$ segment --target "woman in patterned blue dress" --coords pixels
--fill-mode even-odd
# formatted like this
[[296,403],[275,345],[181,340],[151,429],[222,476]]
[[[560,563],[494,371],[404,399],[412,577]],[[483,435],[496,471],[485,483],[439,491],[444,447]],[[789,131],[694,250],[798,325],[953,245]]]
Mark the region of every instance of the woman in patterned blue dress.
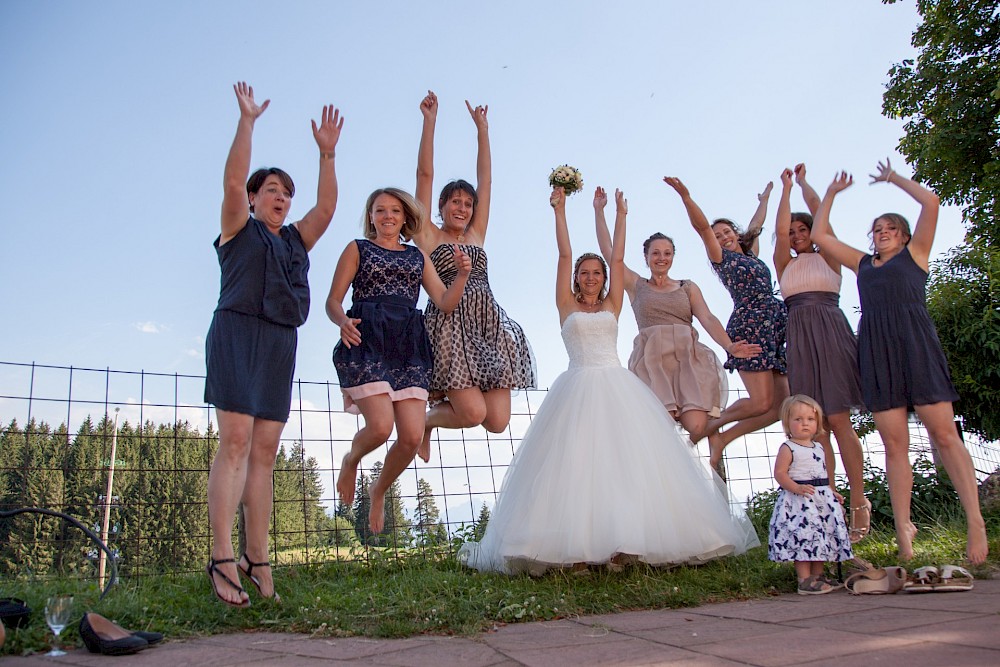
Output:
[[[287,173],[277,168],[259,169],[249,178],[253,127],[270,102],[255,103],[252,87],[243,82],[234,86],[240,110],[238,127],[225,166],[220,236],[214,241],[222,271],[220,297],[206,340],[206,402],[215,405],[220,442],[208,479],[208,505],[212,536],[212,557],[206,569],[216,596],[229,606],[246,607],[251,601],[239,583],[238,567],[263,596],[277,599],[268,562],[268,529],[273,501],[272,476],[281,434],[289,413],[298,328],[305,320],[309,310],[308,253],[327,229],[335,210],[338,194],[334,156],[343,123],[337,108],[324,106],[321,123],[311,123],[319,153],[319,182],[316,204],[297,222],[285,225],[295,187]],[[232,527],[238,505],[243,502],[247,548],[237,564],[232,543]]]
[[[491,159],[486,106],[473,106],[465,102],[477,130],[477,188],[464,180],[451,181],[442,188],[437,207],[442,225],[426,224],[413,237],[413,242],[429,256],[444,283],[449,285],[456,275],[449,248],[457,242],[472,259],[473,271],[461,301],[453,312],[444,313],[432,303],[427,304],[426,323],[435,357],[430,389],[432,407],[427,416],[425,432],[418,454],[425,461],[429,460],[431,435],[435,428],[464,428],[480,426],[492,433],[502,433],[510,422],[512,390],[536,387],[535,365],[530,346],[522,329],[497,302],[489,285],[485,244],[491,201]],[[427,211],[432,211],[433,149],[438,103],[435,93],[428,91],[420,106],[424,119],[418,156],[416,198]]]
[[[710,460],[713,467],[720,468],[724,448],[734,439],[770,425],[777,420],[782,402],[789,394],[785,362],[785,333],[788,313],[783,302],[773,296],[770,270],[757,256],[759,235],[763,224],[772,183],[768,183],[763,193],[758,196],[759,204],[746,233],[740,235],[734,223],[726,219],[717,219],[711,225],[699,206],[693,201],[687,188],[677,177],[665,177],[664,181],[678,193],[685,207],[692,225],[699,234],[714,269],[733,299],[734,309],[725,330],[732,340],[743,340],[762,347],[761,355],[745,359],[728,356],[725,368],[738,371],[748,394],[725,409],[719,417],[710,421],[707,429],[710,445]],[[732,422],[738,422],[731,428],[721,432],[720,427]]]
[[[336,487],[341,501],[349,507],[353,502],[358,467],[363,457],[387,441],[395,425],[397,438],[386,455],[381,473],[370,485],[369,527],[377,535],[384,526],[384,494],[412,460],[423,437],[427,396],[433,358],[421,312],[415,308],[421,284],[435,304],[446,313],[456,308],[471,270],[471,261],[457,245],[453,247],[457,276],[447,289],[421,249],[405,244],[426,221],[422,207],[408,194],[393,187],[373,191],[365,205],[364,238],[350,243],[343,252],[336,268],[326,306],[328,316],[340,329],[340,339],[332,354],[348,412],[363,415],[366,425],[355,434],[350,451],[344,456]],[[353,287],[351,310],[345,312],[342,304],[349,287]]]

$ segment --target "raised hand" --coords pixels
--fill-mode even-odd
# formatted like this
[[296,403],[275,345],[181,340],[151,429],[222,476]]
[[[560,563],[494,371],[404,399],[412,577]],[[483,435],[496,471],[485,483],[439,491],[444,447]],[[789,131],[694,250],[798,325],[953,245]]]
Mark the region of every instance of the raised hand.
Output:
[[608,200],[606,192],[600,185],[595,190],[593,205],[595,209],[603,209],[606,205]]
[[889,158],[887,157],[884,164],[880,161],[877,166],[877,173],[869,175],[872,180],[870,184],[874,184],[878,182],[886,182],[888,183],[894,171],[891,166]]
[[565,208],[565,194],[562,185],[554,187],[550,196],[550,205],[555,209]]
[[678,177],[668,177],[664,176],[663,180],[666,184],[673,188],[681,198],[685,198],[689,196],[689,190]]
[[241,116],[253,121],[263,113],[269,105],[270,99],[265,100],[261,105],[257,105],[254,99],[254,95],[253,88],[245,82],[240,82],[233,85],[239,105]]
[[786,168],[781,172],[780,179],[784,190],[789,190],[792,186],[793,174],[792,170]]
[[339,110],[332,105],[325,105],[323,108],[321,122],[318,126],[315,120],[311,121],[314,138],[321,152],[332,152],[338,143],[344,119],[340,114]]
[[769,198],[771,192],[773,188],[773,181],[769,181],[766,185],[763,191],[757,197],[759,201],[763,201]]
[[438,102],[436,94],[432,91],[428,90],[427,94],[420,103],[420,108],[421,112],[425,118],[435,119],[437,114],[438,106]]
[[796,183],[801,186],[806,180],[806,165],[803,163],[799,163],[795,165],[793,170],[795,178]]
[[463,251],[459,245],[455,244],[452,247],[454,263],[460,276],[468,276],[471,272],[472,266],[471,259],[468,254]]
[[843,191],[853,184],[853,177],[845,171],[842,171],[835,175],[835,176],[829,187],[829,191],[836,193]]
[[362,320],[355,318],[348,318],[341,326],[341,340],[347,348],[361,344],[361,335],[357,326]]
[[487,112],[488,114],[488,105],[472,107],[467,99],[465,102],[468,110],[478,130],[484,131],[488,129]]
[[620,213],[628,213],[628,208],[627,200],[625,197],[623,192],[616,188],[615,196],[616,206],[616,211]]

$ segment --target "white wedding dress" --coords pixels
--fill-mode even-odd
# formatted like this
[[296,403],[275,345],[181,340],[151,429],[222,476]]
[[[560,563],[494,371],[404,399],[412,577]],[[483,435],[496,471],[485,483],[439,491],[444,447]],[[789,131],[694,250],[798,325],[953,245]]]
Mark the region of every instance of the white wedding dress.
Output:
[[570,362],[569,368],[556,379],[523,438],[508,469],[482,541],[463,544],[457,556],[464,565],[483,571],[540,574],[550,567],[608,563],[616,554],[631,555],[650,565],[699,563],[726,555],[739,554],[760,543],[745,513],[732,511],[722,482],[683,440],[676,425],[647,386],[620,363],[617,352],[618,321],[612,312],[593,313],[571,313],[561,327]]

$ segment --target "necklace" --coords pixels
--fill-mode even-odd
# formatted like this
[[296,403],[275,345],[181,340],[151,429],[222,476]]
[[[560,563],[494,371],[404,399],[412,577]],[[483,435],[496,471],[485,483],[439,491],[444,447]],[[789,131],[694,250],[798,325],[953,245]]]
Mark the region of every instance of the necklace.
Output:
[[586,310],[590,310],[591,311],[596,310],[603,305],[603,299],[598,298],[594,303],[590,303],[584,300],[581,294],[577,299],[578,303]]

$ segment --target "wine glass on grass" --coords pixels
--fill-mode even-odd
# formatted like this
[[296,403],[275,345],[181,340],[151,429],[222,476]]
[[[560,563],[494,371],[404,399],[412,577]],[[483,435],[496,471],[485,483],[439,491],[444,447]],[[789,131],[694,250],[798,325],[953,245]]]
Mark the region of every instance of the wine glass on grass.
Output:
[[59,649],[58,644],[59,636],[61,632],[69,623],[71,618],[72,610],[73,597],[68,595],[57,595],[48,598],[45,610],[45,615],[46,621],[54,635],[51,651],[44,655],[52,657],[66,655],[66,652]]

